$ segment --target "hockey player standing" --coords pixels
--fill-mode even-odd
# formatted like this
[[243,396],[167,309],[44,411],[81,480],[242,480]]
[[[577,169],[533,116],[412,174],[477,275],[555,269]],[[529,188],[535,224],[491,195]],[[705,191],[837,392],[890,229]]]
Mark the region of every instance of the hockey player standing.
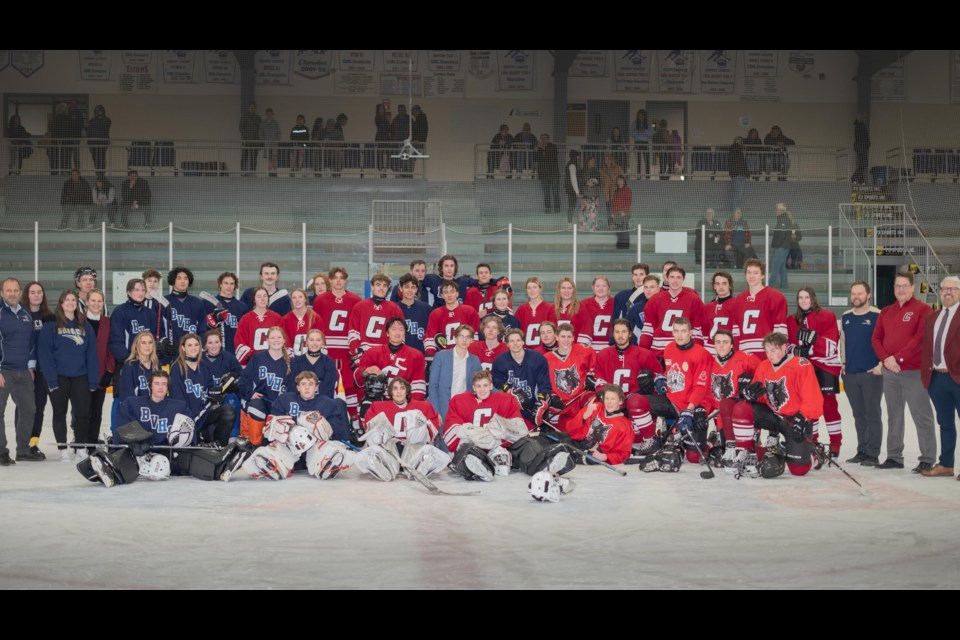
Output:
[[[269,298],[268,307],[282,317],[291,311],[290,299],[286,289],[278,289],[277,284],[280,272],[279,266],[271,262],[264,262],[260,267],[259,271],[261,282],[260,286],[266,290]],[[254,308],[254,294],[257,287],[250,287],[242,294],[241,301],[249,308]]]
[[547,302],[542,298],[543,284],[539,277],[534,276],[527,279],[525,287],[529,299],[516,310],[516,317],[524,333],[526,346],[532,348],[540,345],[539,328],[541,323],[547,321],[553,322],[555,327],[557,319],[555,307]]
[[782,293],[763,284],[765,269],[763,262],[755,258],[745,260],[744,273],[748,288],[736,298],[736,328],[734,332],[739,350],[752,354],[761,360],[766,359],[767,355],[763,345],[764,337],[773,331],[787,336],[787,302]]
[[692,324],[693,329],[692,338],[698,342],[702,342],[701,328],[703,323],[703,304],[696,292],[684,286],[685,270],[675,265],[668,268],[666,276],[665,288],[648,300],[644,309],[644,323],[639,344],[653,352],[655,356],[661,356],[668,345],[674,341],[674,321],[679,317],[687,318]]

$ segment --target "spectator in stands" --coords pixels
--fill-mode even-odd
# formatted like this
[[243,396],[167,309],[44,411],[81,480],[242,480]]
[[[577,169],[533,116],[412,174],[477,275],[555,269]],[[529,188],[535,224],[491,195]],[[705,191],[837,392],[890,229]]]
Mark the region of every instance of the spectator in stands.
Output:
[[261,127],[262,119],[256,112],[256,102],[250,102],[246,112],[240,117],[239,128],[242,144],[241,172],[245,177],[256,173],[259,148],[263,146],[261,140]]
[[617,188],[617,177],[625,175],[621,166],[615,162],[613,154],[609,152],[603,154],[602,159],[602,167],[600,170],[600,190],[605,207],[609,210],[610,203],[614,192]]
[[68,106],[68,138],[66,164],[61,168],[64,170],[76,168],[80,170],[80,157],[79,153],[80,141],[83,135],[86,122],[82,112],[79,108],[76,100],[71,100]]
[[524,122],[521,132],[516,135],[513,140],[514,154],[514,169],[522,172],[532,168],[532,153],[537,144],[537,138],[531,131],[531,125]]
[[743,137],[737,136],[734,140],[728,153],[728,170],[731,180],[731,210],[741,207],[742,202],[742,197],[745,183],[750,174],[745,154]]
[[867,114],[864,112],[858,112],[854,124],[854,149],[856,156],[856,169],[851,179],[854,184],[866,184],[866,175],[868,170],[869,160],[869,151],[870,145],[869,126],[867,122]]
[[329,154],[331,162],[330,167],[332,171],[332,177],[339,177],[344,166],[345,152],[343,143],[345,139],[343,128],[347,123],[349,119],[346,114],[340,113],[333,122],[333,125],[329,132],[328,138],[331,142],[334,150]]
[[568,202],[568,222],[572,222],[574,212],[577,206],[580,193],[581,172],[580,165],[580,152],[572,149],[568,153],[568,162],[565,166],[564,177],[564,184]]
[[763,147],[763,142],[756,128],[751,128],[744,142],[744,152],[748,170],[750,175],[755,180],[759,180],[759,175],[762,169]]
[[488,155],[488,168],[487,177],[492,178],[495,171],[499,171],[506,174],[507,178],[511,178],[512,166],[509,150],[513,143],[513,137],[509,132],[509,126],[506,124],[501,124],[498,133],[492,138]]
[[[392,122],[392,131],[393,141],[402,143],[411,135],[411,120],[409,115],[406,111],[406,106],[402,104],[397,104],[397,113]],[[405,161],[398,158],[392,158],[392,165],[394,172],[402,175],[402,177],[412,177],[412,165],[409,161]]]
[[598,186],[599,186],[601,177],[600,172],[597,166],[597,159],[594,155],[587,158],[583,172],[581,184],[581,191],[586,184],[586,182],[592,179],[596,180]]
[[628,145],[627,141],[623,136],[619,127],[612,127],[610,136],[606,142],[609,146],[609,153],[611,154],[616,165],[622,168],[625,174],[628,167]]
[[59,228],[61,230],[67,228],[72,216],[76,214],[78,228],[85,228],[89,210],[93,205],[92,192],[89,184],[82,178],[78,169],[72,169],[68,180],[64,183],[61,193],[60,202],[63,213]]
[[657,158],[659,168],[660,180],[669,180],[669,175],[673,172],[672,143],[672,138],[667,128],[668,122],[663,118],[656,127],[656,130],[652,138],[653,150]]
[[22,169],[22,161],[32,155],[32,145],[30,141],[30,135],[22,125],[20,116],[15,114],[10,117],[6,135],[10,148],[8,163],[8,175],[19,175]]
[[292,128],[290,132],[290,141],[294,143],[291,155],[291,167],[290,176],[292,177],[303,168],[305,159],[306,151],[310,137],[310,132],[306,125],[305,116],[301,114],[296,117],[296,123]]
[[599,227],[599,216],[600,200],[599,183],[596,178],[591,177],[586,179],[585,186],[582,190],[579,205],[578,228],[583,231],[597,231]]
[[393,145],[389,144],[393,139],[391,128],[391,118],[390,114],[386,109],[385,103],[381,102],[376,105],[374,122],[375,126],[376,160],[376,165],[382,179],[386,177],[385,171],[390,166],[389,158]]
[[543,192],[545,212],[559,214],[561,210],[560,197],[560,177],[558,148],[550,140],[549,134],[543,132],[536,147],[535,158],[536,168]]
[[734,267],[738,269],[742,267],[747,258],[755,257],[756,253],[751,246],[752,240],[749,224],[743,217],[741,208],[737,208],[726,222],[725,227],[725,250],[727,259],[735,262]]
[[152,193],[146,180],[140,179],[136,170],[132,169],[128,171],[128,180],[121,186],[121,196],[119,226],[123,228],[129,228],[129,214],[143,212],[146,226],[151,224],[151,213]]
[[783,135],[780,125],[774,125],[768,134],[764,137],[763,143],[766,148],[766,153],[764,171],[766,175],[766,180],[769,181],[771,173],[775,172],[779,174],[778,181],[785,181],[790,167],[790,159],[786,147],[795,145],[795,141]]
[[627,230],[630,220],[632,205],[632,191],[627,184],[625,176],[621,174],[616,177],[616,187],[610,199],[608,224],[610,228],[617,231],[616,249],[629,249],[630,242]]
[[308,163],[314,168],[314,177],[322,177],[324,162],[324,152],[321,141],[324,139],[324,120],[322,116],[318,116],[314,121],[311,129],[310,138],[312,142],[311,146],[315,148],[309,152]]
[[61,102],[56,105],[50,124],[50,157],[51,175],[59,175],[68,171],[70,154],[67,144],[71,128],[68,104]]
[[[427,117],[419,105],[413,105],[411,112],[413,118],[412,127],[412,145],[419,151],[424,152],[429,130],[429,125]],[[410,160],[410,170],[412,174],[415,163],[415,160]]]
[[791,236],[790,250],[786,267],[788,270],[793,269],[803,269],[803,253],[799,243],[802,238],[801,232],[795,222],[793,212],[788,209],[787,212],[788,219],[793,226],[794,232]]
[[278,155],[278,148],[281,135],[281,129],[278,121],[274,120],[274,112],[272,108],[267,108],[260,126],[260,136],[265,148],[264,153],[268,163],[268,175],[271,177],[277,177]]
[[[637,112],[633,127],[633,137],[637,150],[637,172],[640,178],[649,178],[650,172],[650,146],[654,131],[644,109],[637,110]],[[642,168],[641,161],[643,162]]]
[[105,109],[102,105],[97,105],[94,109],[94,115],[88,122],[86,126],[90,153],[94,164],[95,174],[98,178],[105,175],[107,148],[109,147],[110,133],[112,122],[110,118],[106,116]]
[[116,212],[117,205],[115,188],[105,176],[100,176],[96,178],[94,187],[92,191],[92,198],[93,202],[88,226],[94,226],[102,221],[105,221],[112,225],[115,224]]
[[701,264],[701,259],[704,248],[703,243],[705,238],[706,267],[711,268],[717,267],[722,258],[724,229],[715,217],[715,211],[709,207],[705,212],[705,216],[697,222],[696,231],[695,257],[697,265]]
[[771,239],[771,246],[773,253],[770,263],[770,272],[767,285],[783,290],[788,289],[787,263],[791,249],[791,242],[800,240],[800,231],[793,218],[793,214],[789,211],[784,203],[777,203],[775,210],[777,215],[774,229]]

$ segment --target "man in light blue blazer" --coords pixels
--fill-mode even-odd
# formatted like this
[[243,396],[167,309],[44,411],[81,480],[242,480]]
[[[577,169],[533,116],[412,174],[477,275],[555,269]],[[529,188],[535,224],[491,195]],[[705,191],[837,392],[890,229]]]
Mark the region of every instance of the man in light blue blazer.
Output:
[[442,418],[445,418],[450,400],[453,395],[472,389],[471,382],[474,374],[482,369],[479,359],[467,351],[475,336],[474,329],[468,325],[460,325],[455,334],[455,345],[453,349],[447,349],[436,353],[430,371],[428,390],[428,400]]

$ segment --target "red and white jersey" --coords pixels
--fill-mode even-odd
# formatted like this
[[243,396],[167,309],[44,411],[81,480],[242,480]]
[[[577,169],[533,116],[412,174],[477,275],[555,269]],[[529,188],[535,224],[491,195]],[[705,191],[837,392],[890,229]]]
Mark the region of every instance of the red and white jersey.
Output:
[[269,329],[278,326],[282,326],[282,320],[280,315],[268,309],[262,317],[251,311],[243,315],[238,324],[237,332],[234,339],[236,351],[236,356],[241,365],[245,365],[254,352],[267,350],[268,346],[267,339]]
[[587,437],[598,446],[599,451],[607,456],[607,463],[615,465],[621,463],[630,456],[634,437],[630,419],[620,412],[608,416],[602,406],[597,407],[595,412],[588,418],[584,418],[585,414],[597,405],[588,405],[579,414],[575,420],[570,421],[569,434],[573,440],[583,440]]
[[311,310],[307,310],[302,318],[297,318],[292,310],[281,318],[281,324],[287,336],[287,345],[288,349],[292,349],[294,356],[301,355],[306,352],[305,342],[308,331],[315,329],[323,330],[323,325],[319,315]]
[[479,331],[479,315],[473,307],[466,305],[460,304],[452,310],[444,306],[432,311],[428,319],[427,332],[424,338],[425,355],[430,359],[439,349],[435,338],[440,334],[447,339],[447,348],[454,348],[456,329],[463,324],[473,327],[475,331]]
[[469,353],[477,356],[481,363],[481,367],[485,370],[492,370],[493,360],[501,354],[509,350],[506,344],[502,342],[498,342],[496,346],[492,348],[488,346],[485,340],[475,340],[468,349]]
[[313,305],[314,311],[320,315],[322,322],[322,327],[325,337],[325,343],[328,355],[335,360],[349,359],[350,314],[354,306],[363,300],[359,296],[346,290],[343,295],[338,298],[331,290],[317,296]]
[[719,362],[715,356],[714,358],[710,384],[711,392],[714,402],[714,406],[718,406],[720,401],[730,398],[736,398],[739,394],[739,385],[738,381],[741,375],[748,375],[752,378],[760,361],[751,354],[740,352],[732,352],[724,362]]
[[738,332],[737,345],[738,350],[753,354],[760,360],[767,359],[762,344],[765,336],[775,331],[787,335],[787,302],[782,293],[770,287],[764,287],[753,296],[746,290],[737,297],[736,311]]
[[553,344],[547,347],[541,342],[531,349],[534,351],[536,351],[542,355],[546,355],[546,354],[556,350],[559,345],[556,339]]
[[485,426],[494,414],[507,419],[516,418],[521,418],[519,401],[511,394],[496,391],[492,391],[486,400],[481,400],[471,392],[460,393],[451,398],[446,415],[443,438],[451,452],[455,451],[460,443],[460,426],[471,424],[478,427]]
[[585,383],[588,375],[594,373],[596,362],[596,352],[589,348],[579,344],[573,344],[570,353],[563,357],[555,351],[544,354],[548,364],[552,392],[558,396],[565,403],[578,396],[585,390]]
[[355,353],[359,347],[366,350],[375,346],[387,344],[386,325],[388,320],[395,318],[405,319],[403,311],[396,303],[386,300],[378,304],[373,299],[365,299],[357,303],[351,310],[349,316],[349,328],[348,349],[351,354]]
[[404,344],[393,353],[389,345],[377,345],[364,352],[353,375],[358,388],[362,390],[364,385],[363,371],[372,366],[378,367],[389,380],[399,377],[410,383],[412,400],[423,400],[426,395],[425,366],[425,358],[420,351]]
[[714,358],[701,345],[693,343],[686,348],[681,348],[673,341],[664,351],[665,374],[667,379],[667,396],[678,410],[685,410],[690,403],[706,408],[712,405],[709,386],[714,362]]
[[674,341],[673,334],[673,322],[682,316],[689,319],[692,325],[692,335],[695,341],[702,343],[703,304],[698,295],[688,288],[683,288],[676,297],[672,296],[668,289],[663,289],[648,300],[644,309],[644,324],[638,345],[651,350],[656,355],[662,354],[667,346]]
[[716,350],[713,344],[713,337],[717,330],[724,329],[730,331],[734,338],[734,347],[736,348],[739,331],[737,320],[740,316],[737,312],[737,298],[730,296],[721,302],[718,298],[703,306],[703,323],[701,329],[702,336],[704,340],[704,346],[711,355],[716,355]]
[[819,420],[823,413],[823,398],[814,369],[810,361],[805,358],[789,355],[777,368],[768,360],[761,361],[754,375],[754,381],[763,383],[767,393],[759,400],[778,414],[785,416],[791,416],[799,412],[810,421]]
[[795,347],[798,343],[796,335],[799,328],[805,328],[816,332],[816,337],[808,359],[817,367],[836,376],[840,376],[842,365],[839,355],[839,331],[836,315],[828,310],[822,309],[817,312],[812,312],[804,317],[802,325],[798,325],[795,315],[789,316],[787,320],[788,339],[790,344]]
[[578,320],[580,327],[578,338],[579,343],[589,347],[598,352],[608,347],[610,340],[610,334],[614,311],[615,300],[611,297],[602,303],[591,297],[581,302],[578,314]]
[[[478,311],[478,314],[482,317],[492,312],[494,307],[493,301],[495,295],[500,289],[492,279],[486,289],[486,293],[481,293],[480,288],[476,286],[468,289],[464,299],[464,304],[471,306]],[[512,292],[508,294],[509,307],[512,311]]]
[[518,321],[519,321],[525,337],[525,346],[529,348],[538,346],[540,344],[539,331],[539,325],[545,321],[550,321],[557,325],[557,315],[554,306],[543,301],[534,309],[529,302],[525,303],[518,308],[515,314]]
[[638,392],[637,375],[641,370],[648,369],[655,373],[662,373],[662,367],[654,355],[647,349],[630,344],[623,352],[615,345],[604,349],[597,354],[595,373],[598,391],[603,385],[612,384],[620,386],[626,395]]
[[576,314],[569,312],[570,308],[569,305],[566,309],[557,313],[557,322],[558,326],[564,323],[568,323],[572,325],[574,329],[574,337],[576,340],[580,332],[579,306]]
[[372,402],[364,418],[365,423],[378,415],[383,414],[392,423],[398,441],[406,442],[406,427],[419,418],[418,412],[427,420],[429,438],[431,442],[439,431],[440,419],[435,409],[427,402],[421,399],[413,399],[403,405],[399,405],[391,400]]

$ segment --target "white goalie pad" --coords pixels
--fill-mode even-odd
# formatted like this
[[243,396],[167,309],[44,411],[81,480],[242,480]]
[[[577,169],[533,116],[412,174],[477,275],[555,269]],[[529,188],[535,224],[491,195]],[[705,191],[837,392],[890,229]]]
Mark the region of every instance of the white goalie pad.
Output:
[[437,430],[436,428],[421,411],[414,409],[406,412],[407,416],[404,432],[405,439],[408,444],[419,445],[425,444],[431,441],[436,434]]
[[505,418],[494,414],[491,418],[486,427],[493,435],[502,440],[506,440],[511,443],[515,443],[520,439],[527,436],[529,432],[522,418]]
[[385,414],[380,413],[365,423],[366,433],[358,439],[370,446],[375,445],[382,446],[397,436],[392,424]]
[[169,478],[171,471],[169,459],[165,456],[160,454],[151,452],[143,456],[136,457],[139,468],[139,476],[152,480],[164,480]]
[[476,446],[485,450],[489,450],[500,445],[500,438],[496,436],[486,427],[478,427],[472,424],[464,424],[460,430],[460,437],[462,441]]
[[345,445],[338,441],[317,442],[318,443],[306,452],[306,458],[307,471],[311,475],[322,480],[330,479],[350,467],[351,454]]
[[269,441],[283,444],[287,442],[289,435],[290,429],[296,425],[296,421],[290,416],[284,415],[274,416],[272,415],[267,417],[263,432],[263,437]]
[[379,445],[369,445],[355,455],[354,463],[362,472],[370,474],[385,482],[393,481],[400,472],[400,464],[395,455],[389,452]]
[[176,414],[171,427],[169,428],[167,436],[169,444],[174,447],[178,447],[189,446],[193,440],[195,425],[193,420],[184,414]]
[[420,472],[424,476],[428,477],[433,474],[444,469],[450,464],[452,457],[449,453],[445,452],[430,444],[422,445],[412,445],[408,442],[403,451],[402,460],[405,466],[413,468]]
[[311,431],[304,427],[299,425],[294,425],[290,430],[287,438],[286,445],[291,451],[293,456],[298,459],[303,453],[313,448],[317,444],[318,440]]
[[301,413],[297,420],[297,424],[311,432],[316,439],[324,442],[331,440],[332,428],[326,418],[316,411],[305,413]]
[[274,443],[268,446],[260,447],[243,463],[242,467],[251,477],[256,478],[268,477],[275,480],[283,480],[291,475],[295,459],[288,446]]
[[488,451],[487,456],[494,468],[495,474],[501,476],[505,476],[509,475],[512,465],[512,454],[506,449],[499,445]]

